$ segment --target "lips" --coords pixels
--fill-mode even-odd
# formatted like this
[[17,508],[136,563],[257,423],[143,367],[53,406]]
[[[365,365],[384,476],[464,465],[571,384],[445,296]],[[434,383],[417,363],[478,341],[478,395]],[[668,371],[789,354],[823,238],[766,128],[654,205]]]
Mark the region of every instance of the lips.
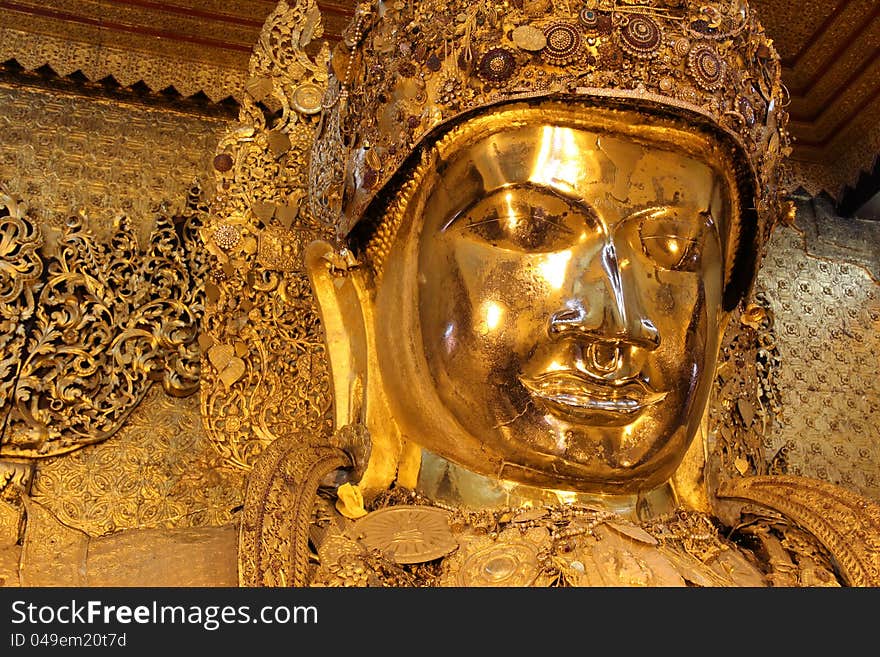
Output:
[[519,380],[536,400],[540,401],[552,411],[577,418],[583,418],[597,413],[630,416],[658,403],[664,399],[668,393],[655,391],[646,383],[636,380],[629,380],[618,383],[609,383],[598,381],[578,371],[570,370],[548,372],[534,377],[520,376]]

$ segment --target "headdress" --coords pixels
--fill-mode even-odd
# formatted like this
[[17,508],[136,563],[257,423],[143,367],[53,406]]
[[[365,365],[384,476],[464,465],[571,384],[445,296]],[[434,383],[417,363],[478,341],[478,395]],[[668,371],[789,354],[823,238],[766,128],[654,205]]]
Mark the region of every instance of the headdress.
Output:
[[468,115],[510,101],[553,98],[676,116],[713,132],[733,148],[742,196],[735,235],[738,243],[726,268],[727,281],[740,280],[735,298],[751,285],[758,249],[781,211],[780,161],[790,152],[780,59],[745,0],[385,0],[360,4],[332,59],[332,71],[324,103],[324,114],[311,155],[310,202],[315,217],[333,226],[341,239],[357,228],[376,196],[391,182],[413,152]]

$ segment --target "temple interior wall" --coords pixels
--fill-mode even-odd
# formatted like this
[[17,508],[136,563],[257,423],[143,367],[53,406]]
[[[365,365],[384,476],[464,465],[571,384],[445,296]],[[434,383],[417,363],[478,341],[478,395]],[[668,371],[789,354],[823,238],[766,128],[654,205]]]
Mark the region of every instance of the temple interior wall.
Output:
[[836,218],[829,202],[821,199],[798,201],[798,216],[794,227],[777,226],[758,277],[755,293],[763,293],[773,311],[780,358],[778,384],[782,399],[782,413],[768,430],[768,447],[774,454],[785,447],[791,473],[828,480],[880,500],[880,381],[876,375],[880,356],[880,226],[877,222]]

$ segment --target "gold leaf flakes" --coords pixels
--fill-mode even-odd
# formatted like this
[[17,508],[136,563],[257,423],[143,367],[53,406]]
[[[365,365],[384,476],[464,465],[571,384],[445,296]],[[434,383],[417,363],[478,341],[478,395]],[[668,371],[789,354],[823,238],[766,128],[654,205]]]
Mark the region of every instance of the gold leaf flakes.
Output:
[[208,350],[208,359],[218,372],[222,372],[229,362],[235,355],[235,350],[232,345],[224,344],[216,344]]
[[276,208],[275,204],[258,201],[254,201],[251,205],[251,210],[258,218],[264,222],[268,222],[273,216]]
[[207,352],[211,348],[214,343],[213,338],[209,334],[205,333],[200,333],[197,340],[200,348],[202,352]]
[[265,99],[273,90],[273,85],[271,79],[263,77],[253,77],[245,85],[247,91],[255,101],[259,102]]
[[747,400],[743,398],[737,399],[737,408],[742,419],[746,426],[751,426],[754,419],[755,411],[753,405]]
[[294,204],[284,205],[279,205],[276,210],[275,215],[278,220],[285,229],[290,229],[291,226],[294,220],[299,214],[299,207],[298,202]]
[[206,281],[205,286],[205,293],[208,301],[212,303],[216,303],[220,298],[220,289],[214,284]]
[[621,534],[636,541],[650,545],[658,545],[658,540],[644,530],[637,526],[623,523],[606,521],[606,524]]
[[227,390],[232,387],[233,384],[241,378],[246,370],[246,366],[243,360],[236,357],[231,358],[226,366],[220,374],[219,377]]
[[288,151],[291,147],[291,141],[287,134],[277,131],[268,132],[268,144],[274,156],[279,157]]

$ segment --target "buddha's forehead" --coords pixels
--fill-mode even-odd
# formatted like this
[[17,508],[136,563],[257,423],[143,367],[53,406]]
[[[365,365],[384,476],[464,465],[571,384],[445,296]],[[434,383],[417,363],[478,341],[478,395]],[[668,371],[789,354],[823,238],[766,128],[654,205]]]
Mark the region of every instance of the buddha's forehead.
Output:
[[456,205],[501,189],[525,186],[544,189],[566,197],[586,201],[598,209],[631,208],[654,204],[682,204],[708,209],[718,179],[717,170],[706,158],[686,151],[665,140],[648,140],[614,132],[538,121],[532,124],[515,126],[459,144],[458,148],[447,153],[447,161],[435,179],[433,193]]

